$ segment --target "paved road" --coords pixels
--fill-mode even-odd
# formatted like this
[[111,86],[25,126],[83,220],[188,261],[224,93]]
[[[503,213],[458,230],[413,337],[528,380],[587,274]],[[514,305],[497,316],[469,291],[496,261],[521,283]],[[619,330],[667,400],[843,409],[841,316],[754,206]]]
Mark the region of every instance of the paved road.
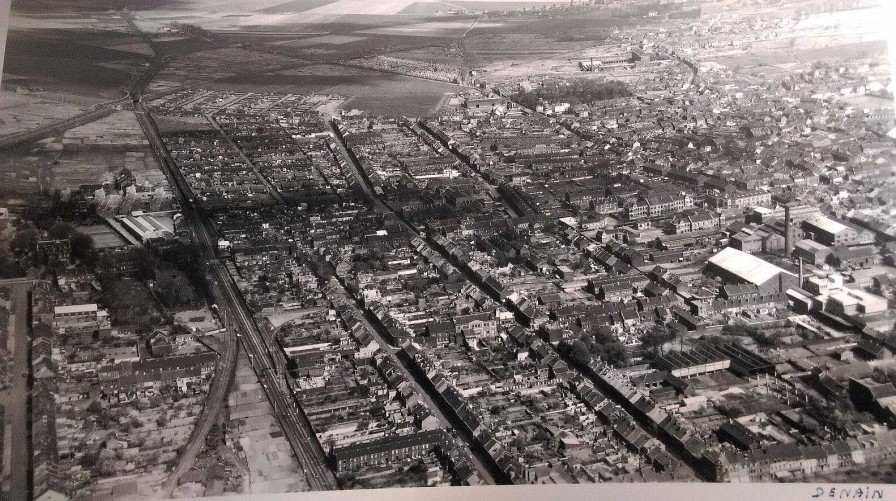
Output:
[[[0,392],[0,403],[5,409],[5,423],[11,425],[11,443],[3,445],[11,450],[9,491],[6,498],[12,500],[28,500],[28,489],[30,482],[29,460],[30,448],[30,438],[28,428],[29,413],[27,409],[29,390],[27,376],[30,370],[29,363],[30,328],[28,317],[29,310],[28,293],[31,288],[30,283],[19,282],[7,285],[12,291],[10,311],[13,317],[10,322],[10,342],[12,350],[12,357],[8,369],[12,386]],[[0,427],[0,434],[5,431]],[[27,375],[23,379],[22,374]]]
[[102,104],[102,108],[88,111],[74,116],[21,132],[10,134],[0,138],[0,150],[4,150],[17,146],[33,142],[50,137],[58,136],[68,130],[100,119],[110,115],[114,112],[114,106],[126,103],[128,99],[121,99]]
[[[411,372],[398,357],[395,350],[391,347],[378,331],[367,319],[358,304],[356,299],[347,291],[341,283],[333,279],[330,283],[337,287],[345,298],[345,303],[352,311],[356,319],[360,321],[382,347],[385,354],[392,359],[396,366],[401,368],[407,380],[414,385],[416,391],[439,420],[442,427],[446,429],[453,429],[452,423],[430,396],[415,378]],[[496,481],[489,470],[469,448],[467,443],[470,457],[480,476],[485,483],[495,485]]]
[[[397,219],[407,231],[413,232],[421,237],[426,245],[443,256],[450,264],[453,258],[443,249],[433,247],[423,234],[411,225],[406,222],[401,215],[397,213],[375,195],[372,190],[368,185],[369,181],[362,168],[354,161],[354,157],[347,157],[351,160],[349,164],[364,187],[365,191],[372,197],[377,206],[394,213]],[[493,291],[487,288],[465,267],[455,267],[467,280],[470,283],[477,287],[482,292],[493,299],[499,304],[503,304],[502,299]],[[642,423],[633,417],[631,417],[633,422],[651,436],[655,436],[654,431],[644,427]],[[624,402],[614,394],[606,394],[606,396],[618,404],[624,407]],[[334,124],[331,123],[331,127],[338,140],[341,136],[337,132]],[[684,462],[685,467],[691,468],[690,463]],[[521,327],[528,328],[527,326],[521,323],[517,320]],[[338,143],[344,148],[340,139]],[[569,367],[575,367],[571,363]]]
[[239,154],[241,158],[253,171],[266,187],[268,191],[275,199],[281,205],[285,203],[283,196],[279,192],[261,172],[254,163],[248,157],[243,150],[221,126],[210,113],[204,116],[218,131],[234,149]]
[[274,349],[268,345],[247,307],[234,281],[216,255],[217,238],[210,222],[194,204],[193,194],[166,148],[154,123],[139,101],[134,105],[138,120],[143,128],[182,208],[182,213],[192,229],[207,268],[207,272],[214,285],[212,290],[221,296],[216,297],[221,310],[231,318],[249,357],[250,362],[260,381],[283,431],[303,469],[308,483],[315,490],[330,490],[339,488],[336,478],[327,465],[326,457],[311,427],[300,408],[285,376],[285,360],[282,351]]
[[[179,480],[193,465],[197,456],[205,444],[206,439],[213,425],[218,422],[219,415],[228,397],[235,373],[237,356],[238,352],[236,338],[231,325],[225,318],[226,329],[220,358],[201,413],[196,423],[186,446],[179,457],[177,464],[163,484],[162,491],[170,498]],[[220,292],[215,292],[214,296],[219,296]]]
[[[341,284],[337,284],[346,296],[355,300],[347,303],[352,309],[355,315],[374,336],[387,353],[392,357],[402,369],[409,381],[413,382],[418,392],[437,416],[443,425],[453,428],[449,419],[442,412],[440,408],[433,400],[431,396],[417,380],[408,368],[389,348],[390,346],[364,315],[353,296]],[[333,122],[328,122],[331,130],[336,139],[337,147],[348,163],[359,183],[378,211],[392,213],[396,212],[374,194],[362,169],[353,156],[349,155]],[[466,444],[474,465],[481,477],[486,483],[493,484],[497,483],[489,468],[483,463],[481,458],[474,452],[477,446],[473,438],[459,432],[460,437]],[[420,235],[418,230],[410,225],[398,215],[397,219],[407,231]]]

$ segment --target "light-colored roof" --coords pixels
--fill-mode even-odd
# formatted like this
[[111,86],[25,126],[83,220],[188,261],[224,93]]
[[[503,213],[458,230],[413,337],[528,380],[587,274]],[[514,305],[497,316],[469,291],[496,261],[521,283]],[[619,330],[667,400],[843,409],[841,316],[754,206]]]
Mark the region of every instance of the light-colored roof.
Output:
[[763,284],[778,274],[783,273],[790,275],[792,274],[775,265],[770,263],[750,254],[731,247],[726,247],[709,259],[709,262],[723,269],[747,282],[755,284],[758,286]]
[[808,239],[798,241],[795,245],[797,248],[801,248],[812,251],[820,251],[827,250],[830,248],[824,245]]
[[830,299],[845,305],[850,305],[861,304],[873,311],[885,310],[887,303],[886,298],[857,289],[842,289],[842,290],[830,293]]
[[821,215],[817,215],[808,219],[807,223],[811,224],[816,227],[831,234],[837,234],[849,228],[845,225],[828,217]]
[[54,313],[57,315],[61,314],[78,313],[97,311],[99,307],[94,303],[90,304],[72,305],[62,306],[58,306],[54,308]]

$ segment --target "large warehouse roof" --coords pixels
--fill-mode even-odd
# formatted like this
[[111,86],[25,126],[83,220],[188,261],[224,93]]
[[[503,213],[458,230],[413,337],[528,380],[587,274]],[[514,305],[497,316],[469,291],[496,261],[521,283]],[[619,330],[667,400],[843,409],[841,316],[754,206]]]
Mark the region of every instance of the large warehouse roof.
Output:
[[847,226],[831,218],[821,215],[817,215],[806,220],[806,222],[822,230],[832,234],[837,234],[849,228]]
[[738,277],[747,282],[755,284],[759,286],[763,284],[780,273],[791,275],[792,274],[777,266],[761,259],[750,254],[731,247],[726,247],[708,260],[710,263]]

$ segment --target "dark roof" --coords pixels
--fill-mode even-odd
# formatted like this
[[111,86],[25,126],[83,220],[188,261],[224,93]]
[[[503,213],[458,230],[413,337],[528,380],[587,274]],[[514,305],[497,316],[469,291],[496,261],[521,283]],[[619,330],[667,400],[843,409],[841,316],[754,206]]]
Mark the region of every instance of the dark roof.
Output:
[[393,435],[380,438],[367,442],[353,444],[334,450],[334,455],[338,461],[350,459],[422,445],[429,445],[442,444],[448,440],[443,430],[429,430],[407,435]]

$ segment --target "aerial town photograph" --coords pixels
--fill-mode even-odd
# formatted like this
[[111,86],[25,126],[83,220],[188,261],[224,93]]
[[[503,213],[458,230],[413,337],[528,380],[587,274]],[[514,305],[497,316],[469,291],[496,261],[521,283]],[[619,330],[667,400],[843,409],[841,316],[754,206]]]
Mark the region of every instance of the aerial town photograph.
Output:
[[7,19],[0,94],[0,501],[139,500],[234,496],[254,500],[275,494],[391,488],[389,492],[466,492],[462,486],[587,486],[598,500],[601,484],[812,484],[802,498],[883,499],[896,494],[876,485],[896,484],[896,137],[890,0],[12,0]]

